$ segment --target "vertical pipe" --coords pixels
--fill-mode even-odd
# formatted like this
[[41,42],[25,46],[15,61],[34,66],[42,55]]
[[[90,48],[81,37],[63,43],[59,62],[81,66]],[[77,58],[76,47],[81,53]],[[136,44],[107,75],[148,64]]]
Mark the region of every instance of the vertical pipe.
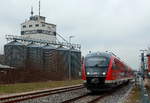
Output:
[[[69,47],[69,80],[71,80],[71,47]],[[71,46],[71,45],[70,44],[70,46]]]
[[69,74],[68,77],[69,75],[69,80],[71,80],[71,35],[69,38]]

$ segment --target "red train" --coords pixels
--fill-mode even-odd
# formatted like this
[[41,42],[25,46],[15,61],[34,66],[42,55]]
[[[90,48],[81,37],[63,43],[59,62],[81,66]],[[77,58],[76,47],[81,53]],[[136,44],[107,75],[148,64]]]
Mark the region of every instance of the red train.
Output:
[[123,83],[127,82],[133,78],[133,74],[132,69],[128,66],[122,61],[112,53],[104,52],[98,52],[94,53],[91,53],[87,55],[84,59],[82,67],[82,79],[85,81],[84,84],[87,88],[88,89],[92,91],[98,91],[105,90],[109,88],[115,87]]

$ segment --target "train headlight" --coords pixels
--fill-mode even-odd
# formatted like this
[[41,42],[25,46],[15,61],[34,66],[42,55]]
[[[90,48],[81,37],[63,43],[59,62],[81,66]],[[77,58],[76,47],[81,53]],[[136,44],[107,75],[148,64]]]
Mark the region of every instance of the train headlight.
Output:
[[104,75],[106,75],[106,72],[101,73]]
[[87,75],[91,74],[89,73],[91,72],[87,72]]

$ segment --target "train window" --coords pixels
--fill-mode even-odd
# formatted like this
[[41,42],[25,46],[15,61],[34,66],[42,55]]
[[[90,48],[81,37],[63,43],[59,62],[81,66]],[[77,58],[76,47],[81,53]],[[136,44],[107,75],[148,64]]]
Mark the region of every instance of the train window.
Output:
[[108,66],[109,62],[109,60],[105,57],[89,57],[88,59],[87,57],[85,61],[86,67],[97,67],[95,66],[100,67],[104,67]]
[[115,62],[114,64],[114,60],[112,64],[112,69],[115,69],[116,67]]
[[119,69],[120,67],[120,65],[119,60],[115,59],[114,60],[115,68],[113,69]]

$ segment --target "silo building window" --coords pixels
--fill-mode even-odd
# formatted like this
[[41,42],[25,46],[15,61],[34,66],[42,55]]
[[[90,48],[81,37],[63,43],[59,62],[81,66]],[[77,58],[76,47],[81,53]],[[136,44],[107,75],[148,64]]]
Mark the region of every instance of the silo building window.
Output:
[[43,33],[43,31],[41,30],[37,30],[38,33]]
[[23,28],[26,28],[26,25],[23,25]]
[[39,27],[39,24],[34,25],[37,27]]
[[29,27],[32,27],[32,25],[29,25]]

